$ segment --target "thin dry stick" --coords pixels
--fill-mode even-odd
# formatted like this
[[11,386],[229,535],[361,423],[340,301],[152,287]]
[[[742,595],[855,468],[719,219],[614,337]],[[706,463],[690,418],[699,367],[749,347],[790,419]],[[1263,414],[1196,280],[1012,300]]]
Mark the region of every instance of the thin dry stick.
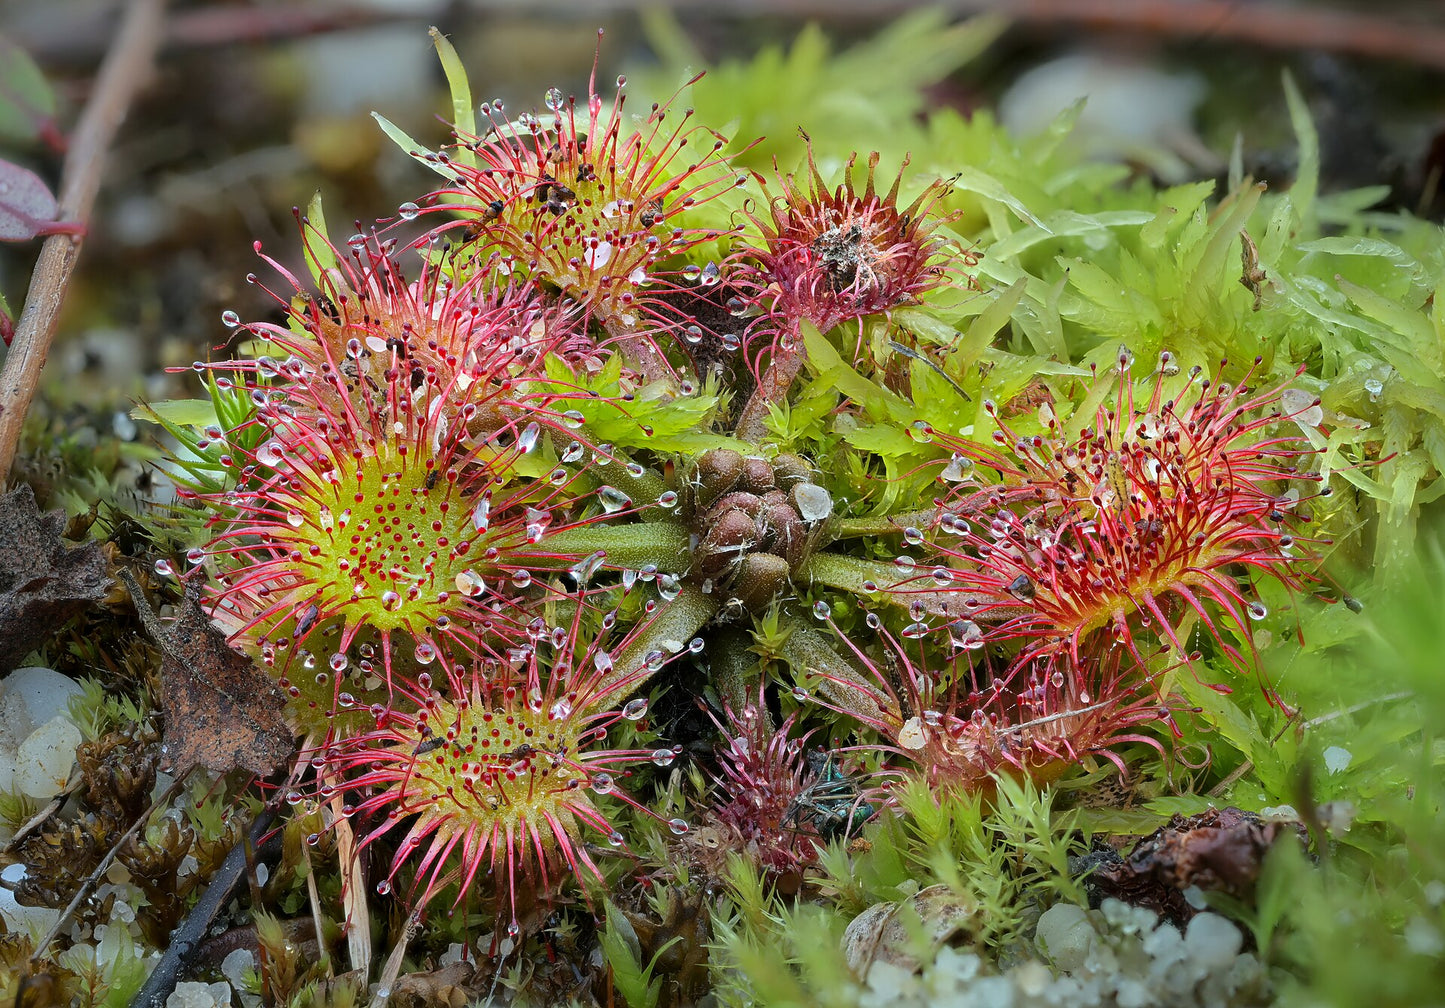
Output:
[[45,937],[34,946],[35,950],[31,958],[33,963],[44,956],[51,942],[55,940],[63,926],[67,923],[82,901],[91,891],[108,870],[122,846],[133,837],[158,809],[163,808],[180,789],[189,774],[189,770],[176,778],[168,788],[152,802],[125,833],[112,846],[91,874],[84,880],[72,899]]
[[[120,32],[102,66],[85,109],[73,135],[64,166],[59,204],[61,218],[83,224],[88,221],[100,183],[105,154],[134,96],[148,72],[162,33],[163,0],[132,0]],[[5,483],[14,460],[23,425],[51,343],[68,284],[81,248],[81,235],[51,235],[42,246],[8,357],[0,374],[0,487]]]
[[337,850],[342,880],[342,900],[345,912],[344,917],[350,967],[364,977],[370,974],[372,955],[370,918],[365,875],[362,868],[356,837],[349,820],[341,813],[341,797],[339,793],[330,800],[327,808],[337,843]]
[[421,924],[420,910],[415,910],[408,916],[402,931],[386,962],[370,1003],[369,1008],[383,1008],[388,1002],[394,985],[399,976],[404,961],[405,953],[410,942],[420,930]]
[[59,810],[74,788],[79,786],[78,778],[73,777],[67,784],[64,790],[27,821],[20,828],[7,842],[0,846],[0,854],[5,854],[18,849],[20,844],[35,830],[42,825]]

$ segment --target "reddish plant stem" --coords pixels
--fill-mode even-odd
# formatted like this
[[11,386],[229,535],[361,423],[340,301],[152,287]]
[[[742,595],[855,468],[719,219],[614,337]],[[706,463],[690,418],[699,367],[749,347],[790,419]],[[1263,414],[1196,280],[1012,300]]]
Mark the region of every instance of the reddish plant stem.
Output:
[[803,353],[800,347],[791,351],[777,351],[737,419],[735,436],[741,440],[759,443],[767,436],[767,422],[771,408],[785,402],[790,388],[803,367]]
[[[88,221],[100,183],[105,154],[138,89],[148,75],[154,54],[162,37],[164,0],[132,0],[126,11],[121,29],[99,72],[90,97],[74,133],[64,165],[59,203],[61,219],[83,225]],[[8,356],[0,373],[0,487],[8,480],[26,415],[35,392],[82,242],[82,234],[53,234],[42,245]]]

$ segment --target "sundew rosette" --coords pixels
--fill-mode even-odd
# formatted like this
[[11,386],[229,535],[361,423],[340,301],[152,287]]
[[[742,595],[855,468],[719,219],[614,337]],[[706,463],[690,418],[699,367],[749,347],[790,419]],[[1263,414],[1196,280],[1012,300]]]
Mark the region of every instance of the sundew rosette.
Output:
[[933,214],[938,202],[951,191],[948,181],[933,181],[906,207],[898,205],[899,191],[908,163],[906,158],[887,193],[877,190],[875,175],[880,155],[869,155],[864,189],[860,192],[852,184],[856,154],[842,167],[843,182],[830,189],[817,167],[809,144],[806,174],[779,176],[780,194],[768,203],[768,212],[750,214],[760,240],[739,250],[754,265],[739,272],[738,281],[746,282],[780,334],[797,336],[801,322],[808,321],[824,333],[842,323],[917,303],[925,294],[948,282],[959,266],[939,228],[951,218]]
[[[534,387],[545,380],[542,361],[551,354],[573,364],[590,359],[596,350],[575,310],[546,297],[533,284],[477,275],[462,277],[432,239],[422,242],[424,253],[415,256],[417,277],[410,280],[395,254],[395,240],[364,234],[353,235],[343,252],[303,222],[307,258],[316,265],[314,290],[272,258],[262,255],[291,289],[273,291],[252,274],[247,280],[264,288],[285,311],[285,323],[254,322],[243,327],[263,352],[232,366],[250,372],[257,382],[306,391],[291,407],[332,413],[333,418],[358,411],[384,421],[392,407],[390,398],[397,385],[403,395],[426,398],[435,410],[449,399],[478,409],[468,424],[474,434],[486,435],[503,428],[520,407],[512,407],[511,396],[526,397],[525,408],[534,411],[541,405]],[[489,387],[474,391],[471,386],[480,380]]]
[[1021,641],[1019,664],[1055,661],[1076,665],[1093,649],[1091,639],[1100,634],[1120,643],[1141,665],[1154,641],[1185,659],[1188,627],[1201,627],[1227,662],[1243,671],[1254,668],[1251,625],[1268,614],[1250,579],[1267,577],[1298,593],[1312,580],[1313,542],[1296,535],[1307,516],[1299,505],[1315,493],[1321,477],[1309,467],[1315,453],[1280,406],[1281,391],[1210,381],[1195,369],[1175,394],[1169,394],[1167,353],[1147,395],[1138,399],[1123,356],[1117,393],[1078,434],[1069,434],[1050,413],[1040,434],[1019,434],[986,402],[998,425],[991,449],[957,437],[935,436],[973,469],[940,504],[918,575],[893,587],[921,613],[977,622],[991,641]]
[[530,278],[580,304],[622,350],[630,366],[655,379],[672,372],[663,350],[663,333],[679,335],[694,322],[668,304],[667,292],[717,281],[717,267],[685,262],[687,251],[718,239],[728,232],[692,222],[694,207],[747,180],[727,169],[722,136],[690,125],[691,110],[673,114],[669,106],[655,104],[634,128],[625,112],[624,77],[608,109],[596,89],[595,67],[584,106],[554,88],[545,95],[546,112],[510,118],[499,101],[481,108],[489,129],[482,137],[458,137],[468,156],[445,158],[445,170],[457,178],[457,187],[436,193],[423,209],[455,213],[456,220],[436,227],[432,233],[458,235],[481,271]]
[[[999,774],[1045,782],[1055,780],[1071,767],[1104,760],[1127,772],[1118,748],[1128,743],[1143,743],[1163,753],[1161,740],[1146,727],[1157,726],[1177,735],[1169,702],[1158,695],[1155,685],[1168,665],[1141,669],[1125,647],[1112,639],[1092,638],[1089,652],[1021,665],[984,647],[978,628],[971,624],[947,644],[935,635],[899,638],[890,632],[876,613],[866,614],[867,638],[843,633],[827,619],[861,674],[822,673],[821,677],[849,691],[817,690],[817,701],[856,720],[876,734],[891,759],[881,772],[881,781],[915,776],[936,790],[988,790]],[[837,698],[849,694],[864,701],[844,704]]]
[[[549,899],[563,874],[602,878],[602,870],[588,850],[591,836],[612,848],[625,847],[608,809],[617,801],[654,818],[619,785],[636,766],[670,766],[680,748],[618,749],[605,745],[611,726],[646,715],[647,699],[628,696],[669,661],[662,651],[634,654],[647,621],[614,635],[615,614],[597,614],[580,599],[568,624],[548,627],[540,617],[529,626],[528,640],[495,658],[469,663],[441,662],[435,680],[428,673],[398,684],[408,703],[377,713],[374,728],[337,743],[324,757],[347,799],[341,814],[353,818],[365,848],[386,839],[395,846],[378,891],[388,894],[401,876],[409,878],[407,899],[419,909],[450,884],[458,884],[457,903],[478,884],[497,897],[497,912],[513,936],[519,932],[518,899]],[[674,835],[688,832],[687,822],[676,818],[665,822]]]
[[906,158],[888,192],[878,191],[875,177],[879,154],[869,156],[865,186],[860,193],[853,185],[854,155],[842,169],[843,182],[830,189],[815,163],[810,142],[806,174],[779,175],[780,194],[770,197],[766,212],[749,211],[755,234],[742,242],[729,262],[731,282],[739,289],[742,312],[750,305],[762,313],[750,329],[749,350],[759,386],[738,424],[743,436],[759,438],[768,408],[784,400],[803,363],[802,328],[806,322],[824,333],[846,322],[859,322],[863,319],[919,302],[930,291],[967,280],[962,267],[972,259],[951,246],[939,229],[956,215],[936,215],[935,210],[950,188],[945,180],[932,181],[906,208],[898,205]]
[[[227,365],[250,387],[255,409],[251,423],[264,427],[265,436],[240,468],[242,483],[216,500],[215,535],[201,553],[219,559],[212,609],[236,642],[285,675],[297,662],[308,671],[318,660],[337,673],[348,668],[353,643],[374,643],[377,668],[388,683],[397,658],[427,665],[441,644],[480,657],[507,645],[526,621],[534,570],[582,559],[549,551],[544,540],[550,528],[578,521],[581,466],[523,472],[522,460],[541,453],[549,431],[571,446],[580,420],[564,409],[567,397],[542,371],[546,356],[566,344],[570,334],[525,289],[465,293],[490,305],[488,310],[459,309],[455,290],[427,309],[388,259],[353,274],[347,301],[313,298],[292,309],[291,328],[259,323],[249,329],[290,352],[283,361],[266,355]],[[414,321],[433,317],[446,325],[428,329]],[[383,292],[390,311],[373,310]],[[326,640],[323,654],[310,640]]]

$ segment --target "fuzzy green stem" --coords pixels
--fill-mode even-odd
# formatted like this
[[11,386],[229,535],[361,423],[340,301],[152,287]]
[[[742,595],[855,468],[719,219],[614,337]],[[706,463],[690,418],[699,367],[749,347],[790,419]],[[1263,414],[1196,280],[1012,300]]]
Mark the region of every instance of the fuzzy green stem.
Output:
[[609,567],[636,570],[651,564],[664,573],[679,573],[686,570],[690,562],[690,532],[681,526],[662,521],[632,523],[585,525],[546,535],[537,546],[549,556],[561,555],[569,557],[589,556],[600,551],[605,553],[605,565]]
[[[697,586],[685,585],[677,597],[660,609],[640,631],[635,639],[615,657],[612,671],[600,681],[595,695],[604,705],[617,698],[608,696],[609,691],[618,683],[635,676],[646,669],[646,656],[652,652],[675,653],[678,644],[686,645],[719,610],[718,593],[704,594]],[[655,673],[648,672],[627,689],[628,694],[637,692]]]
[[645,469],[640,476],[632,475],[626,467],[632,460],[619,450],[613,449],[611,461],[599,459],[588,465],[587,473],[601,484],[606,484],[624,492],[637,504],[646,504],[654,502],[670,488],[657,473]]
[[860,595],[868,595],[896,584],[902,579],[900,570],[891,564],[828,553],[814,553],[801,567],[794,576],[797,580],[812,584],[821,584]]
[[780,650],[780,655],[803,680],[807,688],[816,690],[832,703],[864,720],[882,721],[885,716],[872,696],[877,691],[852,664],[835,650],[830,640],[817,630],[796,622]]
[[[711,640],[711,666],[719,696],[725,705],[735,713],[739,713],[756,700],[758,689],[759,662],[757,656],[750,651],[751,635],[734,628],[723,631]],[[762,707],[757,714],[764,719],[763,729],[770,734],[773,729],[769,712]]]
[[955,588],[928,590],[920,586],[927,582],[915,575],[906,575],[895,565],[829,553],[816,553],[795,574],[795,579],[811,584],[819,584],[865,596],[877,594],[890,604],[918,609],[930,615],[948,619],[967,618],[985,622],[1001,622],[1031,613],[1031,607],[982,593],[975,594]]
[[738,417],[735,435],[739,440],[761,443],[767,435],[767,420],[773,407],[785,403],[788,392],[797,376],[802,371],[803,355],[801,348],[790,351],[779,350]]
[[932,508],[887,516],[875,516],[833,520],[829,526],[830,537],[834,540],[867,536],[898,534],[906,527],[929,528],[938,519],[939,509]]

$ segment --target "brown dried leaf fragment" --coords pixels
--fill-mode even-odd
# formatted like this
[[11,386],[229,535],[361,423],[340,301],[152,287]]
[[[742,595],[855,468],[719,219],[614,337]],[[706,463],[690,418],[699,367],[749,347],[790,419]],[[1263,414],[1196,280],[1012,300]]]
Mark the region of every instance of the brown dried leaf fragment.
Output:
[[1246,230],[1240,230],[1242,273],[1239,282],[1253,294],[1252,311],[1257,312],[1261,309],[1266,283],[1268,279],[1267,273],[1260,265],[1258,247]]
[[129,572],[123,571],[121,577],[126,581],[143,624],[162,651],[161,679],[163,696],[164,730],[160,756],[164,768],[184,771],[198,765],[223,774],[240,768],[258,776],[267,776],[294,752],[294,736],[284,717],[285,700],[277,685],[248,658],[232,649],[201,608],[199,590],[188,583],[178,616],[164,629]]
[[1097,867],[1088,877],[1089,889],[1101,898],[1113,896],[1133,905],[1147,907],[1176,923],[1185,922],[1195,914],[1183,891],[1193,885],[1203,890],[1220,891],[1245,902],[1251,901],[1265,854],[1282,837],[1293,836],[1301,843],[1305,838],[1301,824],[1266,820],[1253,813],[1231,808],[1212,809],[1191,817],[1175,815],[1167,825],[1142,839],[1125,858]]
[[71,550],[60,542],[67,518],[62,510],[40,513],[31,487],[22,484],[0,498],[0,671],[9,671],[71,617],[104,598],[111,583],[99,543],[92,543]]
[[486,995],[486,985],[477,982],[477,971],[473,963],[459,962],[433,971],[410,973],[399,978],[393,988],[389,1003],[395,1008],[463,1008]]

